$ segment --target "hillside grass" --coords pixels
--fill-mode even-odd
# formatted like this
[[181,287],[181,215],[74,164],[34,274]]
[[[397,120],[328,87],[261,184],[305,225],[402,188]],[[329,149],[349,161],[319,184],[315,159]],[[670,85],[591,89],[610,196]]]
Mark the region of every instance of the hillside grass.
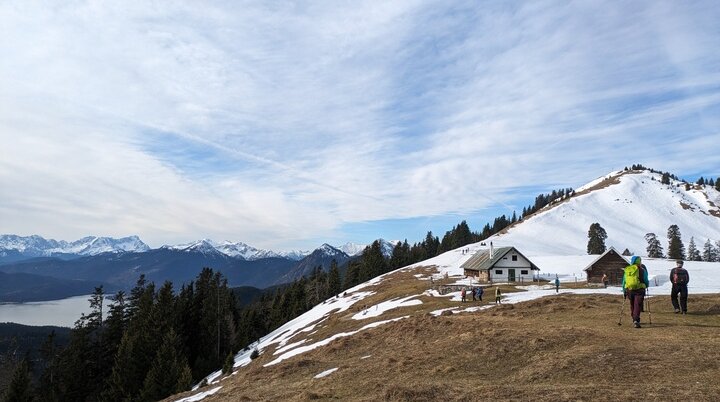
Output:
[[[420,297],[424,304],[391,310],[373,319],[356,321],[349,318],[366,306],[392,298],[422,293],[430,284],[413,277],[427,268],[401,272],[373,287],[377,293],[340,315],[331,315],[312,336],[314,342],[338,333],[357,329],[370,322],[410,315],[407,319],[387,324],[336,340],[327,345],[268,367],[262,366],[275,358],[270,349],[235,374],[221,381],[222,390],[203,401],[239,401],[246,400],[295,401],[317,400],[400,401],[475,400],[485,399],[550,401],[563,400],[718,400],[720,386],[720,295],[690,296],[688,316],[673,314],[668,295],[651,298],[652,325],[647,313],[643,314],[643,329],[632,329],[626,304],[622,326],[618,326],[622,297],[607,295],[555,295],[515,305],[502,305],[478,312],[433,316],[428,312],[452,306],[466,307],[481,302],[451,302],[446,298]],[[315,375],[332,368],[339,369],[325,378],[313,379]]]

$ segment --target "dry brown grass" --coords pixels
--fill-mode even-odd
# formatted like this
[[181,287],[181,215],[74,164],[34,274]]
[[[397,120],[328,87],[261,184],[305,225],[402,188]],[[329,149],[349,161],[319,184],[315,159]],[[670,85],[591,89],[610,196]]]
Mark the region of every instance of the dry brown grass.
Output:
[[[321,400],[394,401],[497,400],[717,400],[720,390],[720,295],[690,297],[690,315],[679,316],[672,313],[668,297],[654,297],[651,307],[653,325],[645,324],[642,329],[632,329],[626,313],[623,326],[617,326],[622,298],[618,296],[600,295],[561,295],[513,305],[503,305],[479,312],[435,317],[429,311],[460,304],[443,298],[421,297],[425,304],[388,311],[375,320],[411,315],[406,319],[361,332],[269,367],[262,366],[274,358],[269,350],[233,376],[221,381],[222,390],[203,401],[239,401],[243,400],[294,401]],[[378,293],[367,300],[367,306],[391,298],[421,293],[429,283],[412,277],[416,272],[403,272],[375,287]],[[339,332],[355,329],[373,320],[354,321],[348,318],[361,308],[357,305],[354,311],[331,317],[313,338],[319,340]],[[337,371],[324,378],[313,379],[318,373],[337,366]]]

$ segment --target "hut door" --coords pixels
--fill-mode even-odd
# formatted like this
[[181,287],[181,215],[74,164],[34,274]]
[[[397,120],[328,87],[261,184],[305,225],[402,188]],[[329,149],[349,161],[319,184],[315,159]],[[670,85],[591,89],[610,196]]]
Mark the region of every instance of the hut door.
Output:
[[508,272],[508,280],[509,282],[513,282],[516,280],[515,277],[515,269],[509,269]]

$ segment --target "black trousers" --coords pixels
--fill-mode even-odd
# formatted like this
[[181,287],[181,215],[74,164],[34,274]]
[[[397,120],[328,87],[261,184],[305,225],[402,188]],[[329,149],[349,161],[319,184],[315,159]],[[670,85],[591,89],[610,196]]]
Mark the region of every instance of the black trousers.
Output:
[[[674,309],[679,309],[683,312],[687,312],[687,305],[688,293],[687,284],[673,284],[671,294],[671,301]],[[679,295],[679,304],[678,301],[678,293]]]

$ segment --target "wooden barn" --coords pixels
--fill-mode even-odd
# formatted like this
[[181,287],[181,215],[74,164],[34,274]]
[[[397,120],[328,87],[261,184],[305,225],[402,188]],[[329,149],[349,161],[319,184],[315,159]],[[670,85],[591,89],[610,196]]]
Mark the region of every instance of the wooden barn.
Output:
[[630,263],[612,247],[610,247],[606,252],[599,256],[589,265],[584,270],[587,275],[587,283],[597,283],[602,284],[603,273],[607,275],[610,285],[620,285],[622,281],[624,269]]
[[514,247],[500,247],[495,249],[491,246],[489,250],[483,250],[479,251],[464,263],[461,266],[465,275],[475,277],[480,282],[490,283],[493,282],[532,282],[535,276],[535,272],[540,269]]

